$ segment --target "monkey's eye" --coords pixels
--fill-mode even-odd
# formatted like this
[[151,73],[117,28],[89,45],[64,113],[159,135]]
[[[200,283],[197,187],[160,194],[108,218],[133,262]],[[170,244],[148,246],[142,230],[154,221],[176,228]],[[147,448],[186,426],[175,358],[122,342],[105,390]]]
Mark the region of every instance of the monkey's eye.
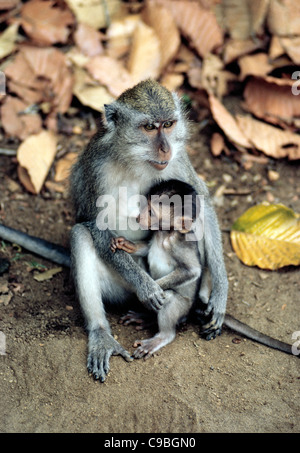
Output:
[[155,125],[153,124],[146,124],[145,126],[144,124],[144,129],[148,131],[154,130],[155,129]]
[[169,128],[175,123],[172,121],[166,121],[163,125],[164,128]]

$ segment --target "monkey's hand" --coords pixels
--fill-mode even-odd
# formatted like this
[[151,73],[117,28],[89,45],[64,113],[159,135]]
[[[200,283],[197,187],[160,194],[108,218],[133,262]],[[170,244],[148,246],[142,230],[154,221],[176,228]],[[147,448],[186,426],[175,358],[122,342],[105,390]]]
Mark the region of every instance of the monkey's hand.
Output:
[[152,311],[154,310],[156,312],[161,309],[165,301],[165,296],[164,292],[158,284],[149,276],[147,276],[148,278],[143,280],[138,288],[137,295],[138,299],[143,303],[145,307]]
[[118,249],[121,250],[123,250],[128,253],[135,253],[137,249],[136,245],[132,242],[128,240],[123,237],[113,237],[111,240],[111,242],[110,247],[113,253]]
[[89,373],[92,373],[94,378],[100,380],[100,382],[104,382],[109,371],[109,360],[112,355],[120,355],[127,361],[132,361],[133,359],[129,353],[113,338],[111,334],[100,328],[90,331],[89,336],[89,351],[88,355],[87,366]]

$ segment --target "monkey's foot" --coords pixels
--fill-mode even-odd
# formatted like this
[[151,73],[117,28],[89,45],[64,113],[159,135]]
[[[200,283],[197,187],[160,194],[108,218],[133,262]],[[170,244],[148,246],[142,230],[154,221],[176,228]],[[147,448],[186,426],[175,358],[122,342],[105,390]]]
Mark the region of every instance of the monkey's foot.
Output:
[[119,321],[120,324],[127,325],[136,324],[136,330],[143,330],[148,328],[152,328],[156,323],[156,315],[155,315],[151,313],[141,313],[130,310],[129,310],[127,314],[121,317]]
[[132,361],[133,359],[129,353],[107,332],[99,328],[94,330],[90,331],[89,336],[89,350],[87,362],[87,366],[89,373],[93,374],[93,377],[100,380],[100,382],[104,382],[109,371],[109,360],[112,355],[120,355],[127,361]]
[[143,340],[136,340],[133,346],[138,349],[133,353],[133,357],[137,359],[142,358],[147,359],[151,357],[154,353],[164,346],[172,342],[175,337],[175,333],[158,333],[153,337],[149,339]]

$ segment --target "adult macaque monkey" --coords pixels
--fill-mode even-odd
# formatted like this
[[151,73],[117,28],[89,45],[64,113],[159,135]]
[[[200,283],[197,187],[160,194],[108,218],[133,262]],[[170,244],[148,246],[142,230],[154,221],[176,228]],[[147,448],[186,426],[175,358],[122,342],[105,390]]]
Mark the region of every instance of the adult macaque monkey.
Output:
[[[125,193],[132,201],[132,196],[145,195],[153,184],[171,179],[177,179],[191,184],[204,199],[204,234],[198,245],[201,261],[210,274],[211,280],[211,292],[209,297],[201,299],[203,332],[207,339],[213,338],[220,333],[225,314],[228,285],[222,250],[221,236],[216,217],[205,183],[198,177],[192,166],[185,150],[185,145],[188,135],[186,118],[176,94],[170,92],[153,80],[147,80],[126,91],[113,103],[105,106],[103,129],[96,134],[73,168],[71,179],[71,187],[76,213],[77,223],[71,230],[71,262],[77,292],[85,318],[89,335],[88,368],[95,378],[104,381],[108,372],[110,356],[120,354],[127,360],[131,360],[131,356],[113,337],[105,315],[104,302],[116,304],[135,294],[141,303],[149,309],[157,312],[164,303],[164,291],[132,257],[124,251],[113,253],[110,249],[110,243],[113,236],[122,236],[132,241],[142,240],[148,232],[128,227],[134,224],[138,211],[138,203],[129,205],[121,199]],[[102,200],[115,199],[116,215],[114,228],[99,228],[99,213]]]

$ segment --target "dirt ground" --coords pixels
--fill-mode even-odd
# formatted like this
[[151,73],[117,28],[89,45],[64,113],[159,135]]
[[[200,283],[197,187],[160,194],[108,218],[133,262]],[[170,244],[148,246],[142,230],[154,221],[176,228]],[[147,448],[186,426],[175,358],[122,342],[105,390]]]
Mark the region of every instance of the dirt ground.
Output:
[[[172,433],[227,432],[283,432],[294,433],[300,431],[300,375],[299,358],[266,348],[225,329],[220,337],[210,342],[200,339],[197,324],[188,324],[179,330],[174,342],[161,350],[151,359],[127,363],[120,357],[112,357],[110,374],[105,383],[94,382],[86,370],[87,339],[80,310],[69,277],[69,271],[65,268],[50,280],[39,282],[33,278],[38,263],[52,269],[55,265],[8,244],[1,244],[0,257],[8,258],[11,264],[10,269],[0,277],[0,288],[8,287],[8,297],[0,300],[0,330],[6,337],[6,355],[0,355],[0,432],[21,432]],[[254,164],[251,169],[245,170],[231,157],[213,158],[209,150],[209,138],[211,131],[207,128],[195,128],[189,153],[197,170],[208,182],[212,195],[222,185],[239,192],[248,190],[248,195],[227,195],[216,199],[216,208],[223,232],[225,257],[230,285],[228,304],[228,313],[268,334],[291,344],[293,332],[300,331],[299,288],[299,268],[288,267],[277,272],[264,271],[244,266],[233,252],[227,231],[235,220],[250,206],[267,199],[283,203],[300,213],[299,162],[271,161],[267,164]],[[64,245],[68,245],[68,234],[73,222],[71,206],[66,193],[61,194],[44,189],[39,196],[29,195],[18,182],[15,160],[10,157],[0,157],[0,221],[10,226]],[[118,325],[119,314],[109,314],[113,332],[120,343],[132,352],[134,339],[149,337],[150,331],[137,332],[133,326]],[[82,145],[77,137],[69,137],[67,146],[74,151]],[[281,177],[275,182],[268,181],[266,172],[270,169],[278,171]]]

